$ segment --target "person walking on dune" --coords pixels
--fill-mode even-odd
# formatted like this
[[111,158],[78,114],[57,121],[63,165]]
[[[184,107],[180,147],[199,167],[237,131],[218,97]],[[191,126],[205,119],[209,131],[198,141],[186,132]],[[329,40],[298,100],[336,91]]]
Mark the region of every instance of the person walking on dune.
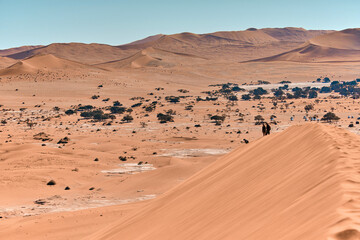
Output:
[[269,124],[267,122],[265,123],[266,125],[266,135],[270,135],[271,128]]
[[262,130],[263,136],[268,135],[266,134],[267,132],[267,128],[264,122],[262,124]]
[[269,124],[267,122],[263,122],[262,125],[262,130],[263,136],[268,135],[270,135],[271,128]]

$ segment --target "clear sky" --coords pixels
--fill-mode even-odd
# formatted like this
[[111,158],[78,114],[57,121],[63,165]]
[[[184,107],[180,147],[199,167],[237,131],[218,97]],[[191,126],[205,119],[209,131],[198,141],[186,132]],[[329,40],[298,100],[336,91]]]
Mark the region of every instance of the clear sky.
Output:
[[184,32],[204,33],[227,30],[242,30],[252,27],[260,28],[267,27],[302,27],[308,29],[328,29],[339,30],[350,28],[360,27],[360,0],[223,0],[105,0],[0,0],[0,49],[26,45],[44,45],[56,42],[65,42],[104,43],[114,45],[119,45],[160,33],[165,34]]

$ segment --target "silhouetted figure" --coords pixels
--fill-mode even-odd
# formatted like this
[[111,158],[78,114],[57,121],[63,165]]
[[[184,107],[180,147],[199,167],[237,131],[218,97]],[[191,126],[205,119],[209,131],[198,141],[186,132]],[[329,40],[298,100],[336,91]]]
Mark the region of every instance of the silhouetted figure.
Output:
[[270,135],[271,128],[269,124],[267,122],[263,122],[262,125],[262,130],[263,136],[268,135]]
[[270,135],[271,128],[269,124],[267,122],[265,123],[266,125],[266,135]]
[[264,122],[262,124],[262,130],[263,136],[267,135],[267,128]]

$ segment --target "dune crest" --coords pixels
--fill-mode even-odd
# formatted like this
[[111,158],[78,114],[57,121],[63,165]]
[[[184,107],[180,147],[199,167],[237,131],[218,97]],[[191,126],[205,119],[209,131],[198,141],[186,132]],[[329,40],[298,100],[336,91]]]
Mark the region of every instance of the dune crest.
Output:
[[[55,43],[45,46],[32,46],[0,50],[0,55],[9,57],[18,60],[41,54],[53,54],[54,56],[88,64],[99,64],[131,57],[138,52],[149,47],[160,49],[173,52],[178,52],[200,56],[205,58],[229,60],[230,59],[236,59],[236,61],[242,61],[260,58],[277,54],[294,49],[300,44],[305,42],[314,37],[332,31],[320,30],[307,30],[299,28],[267,28],[265,29],[250,29],[243,31],[225,31],[202,34],[198,34],[186,32],[168,35],[158,34],[127,44],[116,46],[92,43],[93,44],[75,43]],[[251,54],[247,53],[251,48]],[[217,51],[213,50],[217,47]]]
[[22,52],[31,51],[31,50],[43,47],[42,45],[36,45],[34,46],[24,46],[18,47],[7,49],[0,50],[0,56],[5,56],[14,54]]
[[18,61],[15,60],[7,57],[1,57],[0,55],[0,69],[5,68],[14,64]]
[[327,34],[321,35],[311,39],[301,46],[293,50],[286,52],[273,56],[268,57],[255,60],[252,62],[263,62],[282,61],[305,62],[360,62],[360,29],[347,29],[345,30],[336,32],[332,32]]
[[128,56],[128,52],[116,47],[104,44],[99,44],[95,43],[91,44],[77,43],[52,43],[52,44],[45,46],[25,51],[15,53],[7,56],[8,57],[19,60],[28,58],[34,56],[38,55],[51,54],[57,57],[87,64],[96,64],[107,61],[115,60],[124,57]]
[[226,155],[182,184],[168,192],[161,197],[150,202],[134,214],[92,235],[90,239],[130,239],[134,240],[157,239],[259,239],[329,239],[335,240],[359,239],[359,215],[354,209],[360,203],[358,193],[360,180],[358,176],[360,156],[359,152],[360,141],[359,137],[342,129],[318,124],[307,124],[299,126],[293,126],[281,133],[262,138],[244,148],[240,148]]
[[27,58],[16,63],[4,69],[0,70],[0,75],[10,75],[27,74],[31,74],[35,73],[39,71],[48,71],[61,70],[78,69],[82,68],[83,69],[90,69],[95,67],[90,66],[80,63],[75,62],[68,60],[59,58],[51,54],[45,54],[43,55],[38,55]]
[[345,30],[331,33],[323,35],[318,36],[310,40],[309,42],[315,45],[331,48],[341,49],[354,50],[360,50],[360,29],[347,29]]
[[157,49],[158,48],[149,47],[127,58],[119,60],[96,65],[96,66],[107,69],[118,69],[126,67],[134,68],[153,67],[170,68],[175,66],[181,64],[185,65],[194,62],[202,62],[206,61],[206,60],[197,56],[188,54],[179,53]]

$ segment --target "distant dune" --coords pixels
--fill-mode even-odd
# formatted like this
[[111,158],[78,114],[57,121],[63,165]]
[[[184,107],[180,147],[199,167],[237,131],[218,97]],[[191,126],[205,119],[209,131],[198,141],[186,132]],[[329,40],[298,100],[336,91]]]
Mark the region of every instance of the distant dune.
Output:
[[183,33],[168,35],[159,34],[127,44],[118,46],[112,46],[104,44],[62,43],[54,43],[47,46],[37,47],[30,47],[21,52],[21,48],[4,50],[3,55],[18,60],[41,54],[53,54],[54,56],[87,64],[97,64],[115,61],[130,57],[140,51],[150,47],[173,52],[195,55],[205,58],[218,60],[235,61],[243,61],[270,56],[297,48],[299,45],[316,36],[329,32],[321,30],[307,30],[299,28],[278,28],[274,29],[269,28],[265,29],[250,29],[243,31],[234,31],[209,33],[205,34]]
[[16,63],[17,61],[11,58],[5,57],[0,57],[0,69],[5,68],[12,65]]
[[158,34],[156,35],[150,36],[143,39],[139,40],[126,44],[117,46],[119,48],[124,50],[131,49],[142,49],[150,46],[156,41],[163,36],[165,35],[161,34]]
[[262,31],[276,39],[280,41],[288,41],[301,42],[305,42],[308,40],[321,35],[333,32],[335,31],[330,30],[308,30],[301,28],[288,27],[284,28],[267,28],[261,29]]
[[[151,46],[158,49],[195,55],[210,59],[219,60],[242,61],[249,60],[281,53],[290,50],[297,48],[301,44],[314,37],[331,31],[309,30],[294,28],[280,28],[278,29],[251,29],[243,31],[218,32],[205,34],[196,34],[188,32],[170,35],[164,35],[156,40],[146,44],[146,47]],[[132,47],[137,46],[132,44]]]
[[199,63],[205,61],[205,59],[193,55],[177,53],[171,52],[149,47],[127,58],[121,60],[108,62],[106,63],[95,65],[102,68],[111,69],[117,69],[127,67],[135,68],[150,67],[158,67],[169,68],[181,64],[187,65],[195,62]]
[[8,49],[0,50],[0,56],[5,56],[15,54],[17,53],[29,51],[34,49],[44,47],[41,45],[36,45],[34,46],[24,46],[13,48]]
[[360,160],[357,149],[360,144],[360,137],[338,128],[316,124],[309,124],[300,126],[294,126],[281,133],[262,138],[244,148],[239,148],[221,158],[180,185],[141,208],[137,212],[122,220],[111,224],[88,239],[120,239],[143,240],[164,239],[181,240],[185,239],[208,240],[245,239],[249,240],[270,239],[284,240],[303,239],[358,239],[359,234],[356,207],[359,203],[355,189],[359,183],[353,179],[358,179],[359,166],[355,164]]
[[360,62],[360,29],[347,29],[342,31],[329,33],[324,35],[321,35],[311,39],[306,43],[296,49],[273,56],[255,60],[254,61],[264,62],[275,61],[283,61],[306,62]]
[[170,35],[156,35],[125,45],[118,47],[125,47],[129,45],[136,45],[151,44],[158,47],[162,46],[166,48],[166,44],[170,44],[176,42],[186,44],[198,44],[196,45],[205,44],[247,44],[254,45],[282,41],[289,41],[302,43],[316,36],[327,33],[332,32],[327,30],[307,30],[300,28],[267,28],[263,29],[250,29],[243,31],[225,31],[203,34],[196,34],[187,32]]
[[0,70],[0,75],[14,75],[30,73],[31,74],[40,71],[68,70],[81,69],[94,69],[95,67],[90,66],[60,58],[54,56],[50,54],[43,55],[36,55],[20,61],[4,69]]
[[360,50],[360,28],[356,29],[348,29],[341,31],[318,36],[309,40],[310,43],[316,45],[324,47],[337,49],[352,50]]
[[79,62],[87,64],[95,64],[99,63],[113,60],[117,60],[128,56],[128,52],[113,46],[102,44],[65,43],[55,43],[39,48],[28,51],[22,52],[6,56],[15,59],[22,59],[41,54],[51,54],[57,57]]

